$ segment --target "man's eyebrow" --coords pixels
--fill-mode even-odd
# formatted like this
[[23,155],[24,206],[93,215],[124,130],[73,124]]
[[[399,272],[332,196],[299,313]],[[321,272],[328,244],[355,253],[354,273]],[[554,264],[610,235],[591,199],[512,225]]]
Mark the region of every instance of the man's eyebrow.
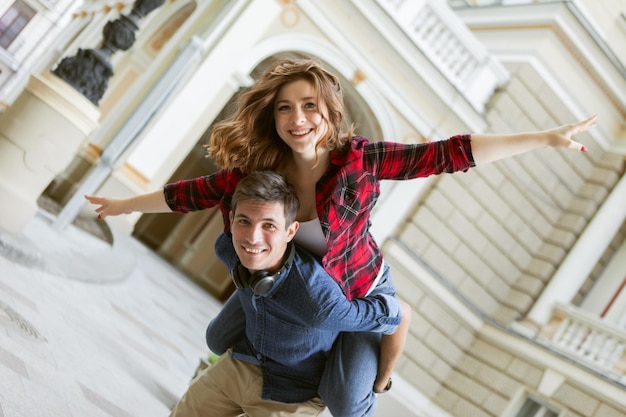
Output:
[[[234,216],[236,218],[244,218],[248,220],[251,218],[245,214],[241,213],[239,213]],[[268,218],[263,218],[260,220],[264,221],[268,221],[274,223],[278,223],[278,220],[275,219],[270,217],[266,217]]]

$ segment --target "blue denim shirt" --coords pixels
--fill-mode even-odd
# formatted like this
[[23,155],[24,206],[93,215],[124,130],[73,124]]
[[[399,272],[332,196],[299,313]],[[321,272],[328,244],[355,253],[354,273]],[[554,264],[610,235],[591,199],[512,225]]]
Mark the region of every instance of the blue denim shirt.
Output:
[[[239,338],[232,346],[232,358],[261,366],[263,378],[262,398],[282,402],[302,402],[318,396],[318,388],[327,358],[335,340],[341,331],[371,331],[389,334],[395,331],[400,322],[401,314],[399,303],[393,296],[382,294],[348,301],[339,286],[325,271],[316,257],[305,250],[297,247],[293,263],[276,281],[272,289],[263,296],[255,296],[251,289],[237,289],[208,327],[228,329],[233,308],[242,310],[245,317],[245,338]],[[221,252],[217,255],[223,260],[235,259],[231,254]],[[215,246],[218,251],[234,250],[231,245]]]

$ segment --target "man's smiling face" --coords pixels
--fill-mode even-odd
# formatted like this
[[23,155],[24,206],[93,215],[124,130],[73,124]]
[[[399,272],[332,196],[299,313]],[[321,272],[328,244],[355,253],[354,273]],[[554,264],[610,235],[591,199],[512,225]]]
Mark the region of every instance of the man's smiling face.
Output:
[[277,271],[281,266],[282,261],[288,242],[292,240],[297,230],[297,221],[287,226],[283,203],[252,200],[243,200],[238,202],[235,213],[230,213],[232,239],[238,256],[243,266],[247,268],[251,273],[261,270],[267,271],[271,273]]

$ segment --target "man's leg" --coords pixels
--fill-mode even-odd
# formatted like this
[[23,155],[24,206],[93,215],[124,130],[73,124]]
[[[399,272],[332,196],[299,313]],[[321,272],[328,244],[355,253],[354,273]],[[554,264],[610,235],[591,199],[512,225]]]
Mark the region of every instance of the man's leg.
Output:
[[334,417],[364,417],[374,415],[376,408],[376,397],[373,391],[373,385],[377,375],[380,341],[381,335],[377,333],[361,332],[354,333],[341,333],[334,345],[326,365],[319,389],[320,395]]
[[188,389],[171,412],[170,417],[235,417],[241,415],[243,411],[238,402],[239,393],[249,387],[245,386],[246,380],[245,375],[238,375],[235,362],[230,356],[230,352],[226,352],[216,363],[199,373],[191,383]]
[[258,417],[319,416],[326,407],[318,397],[303,403],[284,403],[260,399],[261,395],[263,380],[260,368],[255,365],[242,361],[232,359],[229,350],[213,365],[202,371],[193,381],[170,415],[170,417],[237,417],[242,415]]
[[243,361],[234,361],[238,375],[246,375],[245,390],[241,392],[239,405],[240,404],[246,416],[253,417],[292,417],[290,416],[314,417],[319,416],[326,407],[320,398],[314,398],[308,401],[300,403],[286,403],[262,399],[261,397],[263,382],[262,372],[260,367]]
[[260,400],[255,404],[251,404],[245,407],[246,416],[253,417],[291,417],[295,416],[302,417],[316,417],[320,415],[326,407],[320,398],[314,398],[314,399],[301,403],[287,403],[265,400]]

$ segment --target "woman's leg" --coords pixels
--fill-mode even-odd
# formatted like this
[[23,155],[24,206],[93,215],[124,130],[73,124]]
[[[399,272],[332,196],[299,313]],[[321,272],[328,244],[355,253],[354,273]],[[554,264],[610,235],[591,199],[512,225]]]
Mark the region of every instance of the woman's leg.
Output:
[[[324,372],[320,386],[320,394],[334,417],[347,416],[370,416],[374,414],[376,407],[375,387],[377,391],[383,391],[387,385],[395,365],[403,352],[409,325],[411,309],[409,305],[401,301],[402,313],[402,321],[395,333],[391,335],[382,335],[375,333],[342,333],[335,343]],[[395,296],[395,289],[392,282],[389,266],[385,264],[382,276],[378,285],[369,295],[373,295],[382,293]]]
[[218,355],[222,355],[227,349],[232,347],[235,342],[245,338],[245,315],[238,295],[235,291],[229,298],[223,306],[218,315],[219,320],[215,319],[210,322],[208,326],[205,334],[207,345],[212,352]]
[[[215,354],[221,355],[237,341],[245,337],[245,316],[239,299],[237,293],[233,293],[221,309],[218,316],[223,319],[217,321],[213,319],[208,325],[205,336],[208,347]],[[218,257],[229,269],[233,268],[236,258],[236,254],[230,237],[221,232],[218,236],[215,243],[215,252]]]
[[327,362],[325,370],[320,383],[319,392],[320,396],[334,417],[362,417],[374,415],[376,408],[376,397],[372,387],[377,374],[380,340],[381,335],[377,333],[357,332],[353,333],[341,333],[334,345]]
[[218,235],[214,244],[214,250],[216,255],[228,269],[229,273],[235,265],[237,257],[237,255],[232,242],[232,238],[224,233],[225,232],[220,232]]
[[403,351],[405,344],[409,326],[412,308],[406,302],[400,301],[402,312],[402,320],[395,333],[388,335],[384,334],[381,338],[380,353],[377,377],[374,386],[374,391],[378,393],[385,392],[386,388],[390,388],[389,383],[393,370]]
[[328,359],[319,389],[320,396],[334,417],[348,416],[353,417],[364,417],[374,415],[377,406],[375,392],[384,392],[396,363],[403,351],[410,318],[410,306],[401,301],[403,314],[402,322],[394,334],[390,335],[381,335],[377,333],[360,332],[356,333],[342,333],[335,343]]

